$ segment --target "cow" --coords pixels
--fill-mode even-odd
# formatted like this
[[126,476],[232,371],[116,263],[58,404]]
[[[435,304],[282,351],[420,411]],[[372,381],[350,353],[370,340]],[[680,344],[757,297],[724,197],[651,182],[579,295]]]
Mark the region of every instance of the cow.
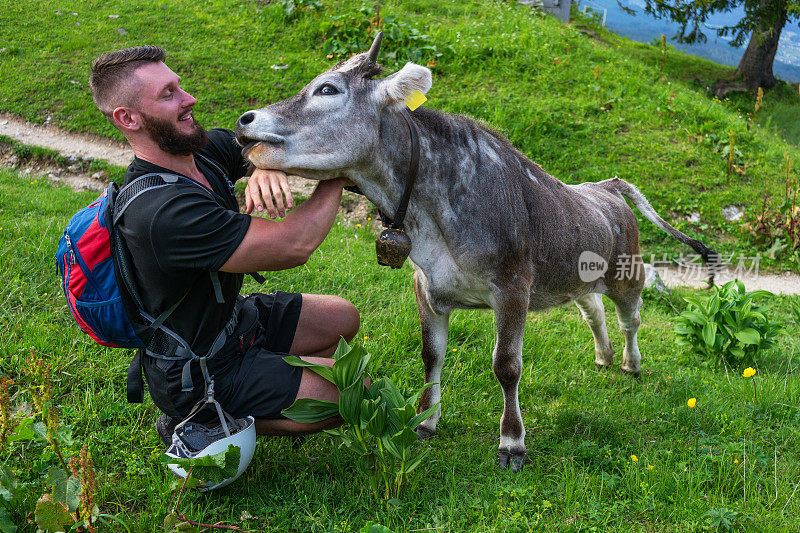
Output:
[[[503,391],[504,407],[500,425],[499,468],[520,471],[526,458],[525,433],[518,398],[526,313],[575,302],[594,335],[596,368],[611,368],[614,352],[608,337],[601,294],[607,295],[614,303],[625,341],[621,370],[639,377],[641,355],[636,341],[644,280],[636,216],[624,198],[629,198],[645,217],[666,233],[696,250],[707,261],[717,254],[664,221],[635,186],[619,178],[570,186],[551,176],[497,133],[466,117],[449,115],[422,107],[409,112],[404,101],[416,91],[426,94],[433,84],[430,69],[411,63],[385,78],[374,78],[382,70],[376,61],[380,40],[379,34],[369,52],[358,54],[317,76],[296,95],[263,108],[243,113],[234,129],[246,157],[258,168],[277,169],[317,181],[347,176],[381,212],[392,215],[402,195],[414,150],[418,152],[418,170],[403,226],[412,244],[410,255],[422,335],[422,356],[427,387],[419,403],[420,413],[441,401],[440,381],[451,309],[491,308],[495,314],[498,332],[491,365]],[[435,435],[441,407],[418,427],[420,438]]]

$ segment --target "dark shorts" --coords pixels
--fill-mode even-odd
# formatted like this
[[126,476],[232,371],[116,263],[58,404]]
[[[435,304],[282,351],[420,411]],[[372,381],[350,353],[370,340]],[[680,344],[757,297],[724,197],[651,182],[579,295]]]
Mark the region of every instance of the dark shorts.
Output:
[[[244,299],[241,306],[239,325],[222,350],[208,361],[208,368],[215,384],[215,397],[226,411],[236,418],[251,416],[255,418],[272,419],[283,418],[281,410],[291,405],[296,397],[303,369],[288,365],[282,358],[289,352],[295,334],[302,305],[302,295],[295,293],[276,292],[271,294],[254,293]],[[158,408],[172,418],[183,419],[204,394],[202,373],[196,361],[190,365],[195,389],[186,393],[181,390],[181,374],[185,361],[168,361],[143,355],[142,363],[150,395]],[[201,422],[207,422],[218,418],[212,409],[207,409],[192,419]]]

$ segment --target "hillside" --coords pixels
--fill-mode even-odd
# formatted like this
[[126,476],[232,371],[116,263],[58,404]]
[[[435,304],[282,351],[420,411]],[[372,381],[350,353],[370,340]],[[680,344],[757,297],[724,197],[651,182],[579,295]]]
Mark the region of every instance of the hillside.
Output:
[[[555,176],[569,183],[601,180],[617,175],[638,184],[655,206],[682,229],[716,245],[722,252],[752,255],[756,250],[740,230],[741,222],[726,221],[721,210],[732,205],[745,209],[745,222],[760,214],[764,194],[769,195],[768,205],[777,206],[784,197],[787,157],[798,162],[797,90],[785,85],[768,94],[751,128],[747,116],[755,106],[755,94],[720,103],[707,95],[704,85],[730,69],[668,49],[632,42],[579,19],[566,26],[514,2],[438,2],[418,0],[383,4],[380,12],[387,35],[382,60],[391,71],[409,59],[433,66],[434,84],[427,105],[444,111],[471,115],[503,133],[523,152]],[[0,87],[0,108],[39,122],[49,120],[68,129],[121,138],[93,106],[87,84],[88,64],[100,52],[145,43],[166,47],[172,68],[183,77],[184,87],[199,99],[196,114],[205,125],[231,126],[241,112],[290,96],[338,59],[367,45],[377,24],[374,9],[354,1],[326,2],[283,0],[278,3],[215,1],[198,6],[191,2],[147,3],[143,9],[120,0],[100,3],[84,0],[72,3],[69,11],[57,11],[51,4],[22,0],[6,7],[0,17],[0,65],[7,79]],[[646,253],[680,253],[684,250],[643,221],[643,246]],[[732,139],[740,153],[729,175],[728,163],[721,153]],[[776,267],[797,270],[797,258],[785,252]],[[773,239],[761,239],[760,250],[765,251]]]

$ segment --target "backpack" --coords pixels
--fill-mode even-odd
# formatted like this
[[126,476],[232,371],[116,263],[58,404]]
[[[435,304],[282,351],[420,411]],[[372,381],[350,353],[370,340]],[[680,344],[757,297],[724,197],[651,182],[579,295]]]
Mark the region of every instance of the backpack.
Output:
[[115,226],[131,201],[146,191],[173,183],[182,177],[175,175],[148,174],[138,178],[120,190],[113,183],[93,202],[76,213],[69,222],[57,247],[55,261],[62,280],[62,286],[71,314],[84,332],[101,345],[120,348],[144,348],[149,337],[184,299],[186,295],[155,319],[144,313],[133,279],[130,256]]

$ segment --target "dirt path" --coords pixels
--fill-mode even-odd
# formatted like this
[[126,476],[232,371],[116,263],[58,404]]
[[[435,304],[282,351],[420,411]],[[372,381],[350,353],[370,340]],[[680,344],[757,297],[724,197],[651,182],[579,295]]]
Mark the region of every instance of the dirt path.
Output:
[[[27,145],[49,148],[77,161],[83,160],[100,159],[117,166],[127,166],[133,157],[132,151],[125,145],[92,135],[70,133],[53,126],[33,124],[9,113],[0,113],[0,135],[4,135]],[[800,294],[800,276],[794,273],[772,274],[745,273],[723,270],[717,277],[717,283],[721,284],[735,277],[742,279],[748,290],[764,289],[777,294]],[[21,169],[22,173],[47,174],[50,181],[66,183],[76,189],[102,190],[105,186],[102,174],[86,175],[77,170],[73,172],[68,169],[30,165]],[[693,275],[674,267],[658,268],[657,270],[667,287],[688,286],[699,288],[707,286],[702,276]],[[366,223],[369,204],[364,198],[346,192],[340,213],[347,220],[354,223]],[[314,183],[299,177],[290,177],[290,184],[294,193],[307,196],[313,191]],[[14,155],[8,151],[0,153],[0,166],[17,166]]]

